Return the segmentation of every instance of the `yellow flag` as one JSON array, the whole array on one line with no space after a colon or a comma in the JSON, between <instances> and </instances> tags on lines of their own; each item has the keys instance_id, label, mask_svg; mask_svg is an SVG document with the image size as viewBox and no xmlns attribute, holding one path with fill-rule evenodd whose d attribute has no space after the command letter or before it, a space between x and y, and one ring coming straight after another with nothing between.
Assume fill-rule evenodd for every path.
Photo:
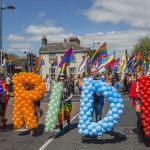
<instances>
[{"instance_id":1,"label":"yellow flag","mask_svg":"<svg viewBox=\"0 0 150 150\"><path fill-rule=\"evenodd\" d=\"M126 53L124 53L124 55L122 57L121 62L117 70L117 73L121 73L126 67L127 62L126 57Z\"/></svg>"}]
</instances>

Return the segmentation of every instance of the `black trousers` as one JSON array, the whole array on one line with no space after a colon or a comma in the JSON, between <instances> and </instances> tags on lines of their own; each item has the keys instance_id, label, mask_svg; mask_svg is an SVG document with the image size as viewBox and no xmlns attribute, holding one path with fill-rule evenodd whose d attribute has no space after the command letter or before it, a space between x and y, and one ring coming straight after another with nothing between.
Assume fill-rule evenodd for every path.
<instances>
[{"instance_id":1,"label":"black trousers","mask_svg":"<svg viewBox=\"0 0 150 150\"><path fill-rule=\"evenodd\" d=\"M141 117L141 112L136 112L137 118L137 122L138 136L139 138L143 138L144 132L143 131L143 127Z\"/></svg>"}]
</instances>

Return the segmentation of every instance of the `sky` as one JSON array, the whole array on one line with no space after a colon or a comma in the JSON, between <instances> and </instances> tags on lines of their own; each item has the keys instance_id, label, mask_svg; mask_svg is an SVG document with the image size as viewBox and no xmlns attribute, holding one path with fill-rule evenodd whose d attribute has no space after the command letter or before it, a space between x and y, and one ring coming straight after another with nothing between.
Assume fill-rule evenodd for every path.
<instances>
[{"instance_id":1,"label":"sky","mask_svg":"<svg viewBox=\"0 0 150 150\"><path fill-rule=\"evenodd\" d=\"M39 55L39 50L41 46L41 40L43 36L47 36L48 43L59 42L63 42L65 38L69 38L72 36L77 36L81 42L81 46L85 46L93 48L98 49L104 42L108 42L107 43L108 54L115 50L116 52L116 58L121 57L127 48L129 54L133 49L134 45L138 43L139 38L144 37L150 34L150 16L149 18L150 10L150 0L2 0L2 8L12 5L16 8L14 10L2 9L2 27L3 49L4 52L17 54L19 56L25 56L24 52L30 52ZM92 44L94 43L101 43L99 44Z\"/></svg>"}]
</instances>

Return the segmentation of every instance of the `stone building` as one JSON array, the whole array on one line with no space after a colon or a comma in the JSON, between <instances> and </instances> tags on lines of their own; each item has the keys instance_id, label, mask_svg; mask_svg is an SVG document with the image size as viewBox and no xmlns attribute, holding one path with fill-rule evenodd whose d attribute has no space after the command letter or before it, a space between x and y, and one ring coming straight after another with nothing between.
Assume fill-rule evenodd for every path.
<instances>
[{"instance_id":1,"label":"stone building","mask_svg":"<svg viewBox=\"0 0 150 150\"><path fill-rule=\"evenodd\" d=\"M58 76L60 71L60 68L58 68L59 62L61 61L61 57L65 54L66 51L72 47L73 47L74 51L75 60L71 62L70 61L70 65L67 68L67 75L73 74L73 75L76 79L77 74L81 74L82 73L78 72L78 67L80 64L86 52L90 50L90 48L88 47L84 47L80 45L80 40L75 36L69 38L67 41L66 37L62 43L49 43L47 42L47 38L44 36L43 35L42 41L42 45L39 51L39 54L42 54L44 59L45 65L41 67L40 72L40 73L44 79L47 73L48 74L49 74L52 79L57 79ZM51 61L52 63L53 58L55 58L55 56L58 56L58 65L53 67L51 65ZM86 65L83 71L87 72L87 68Z\"/></svg>"}]
</instances>

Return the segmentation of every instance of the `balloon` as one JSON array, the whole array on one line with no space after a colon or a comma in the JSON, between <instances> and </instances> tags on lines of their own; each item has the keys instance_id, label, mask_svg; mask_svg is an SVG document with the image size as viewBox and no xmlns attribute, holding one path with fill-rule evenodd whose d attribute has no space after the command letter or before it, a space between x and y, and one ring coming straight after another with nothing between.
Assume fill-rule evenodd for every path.
<instances>
[{"instance_id":1,"label":"balloon","mask_svg":"<svg viewBox=\"0 0 150 150\"><path fill-rule=\"evenodd\" d=\"M99 80L94 80L91 78L89 79L87 78L83 85L84 87L83 93L81 93L80 106L79 122L78 129L79 129L79 133L82 134L93 136L94 135L102 135L102 133L109 131L111 131L114 126L116 126L117 123L123 112L124 105L123 104L123 100L120 95L115 88L112 87L108 84ZM92 122L93 106L93 98L94 92L100 93L101 94L107 98L109 103L110 103L110 107L108 112L106 116L101 120L96 123L94 122Z\"/></svg>"},{"instance_id":2,"label":"balloon","mask_svg":"<svg viewBox=\"0 0 150 150\"><path fill-rule=\"evenodd\" d=\"M61 102L61 97L63 86L63 84L61 83L53 82L52 88L52 92L50 98L51 101L50 102L49 100L48 109L46 113L46 117L44 125L45 125L45 132L53 132L54 128L55 129L57 121L58 114ZM81 113L84 114L84 113L85 112ZM80 116L82 116L81 114ZM84 104L83 105L84 107Z\"/></svg>"},{"instance_id":3,"label":"balloon","mask_svg":"<svg viewBox=\"0 0 150 150\"><path fill-rule=\"evenodd\" d=\"M13 117L12 119L14 126L15 129L19 129L23 127L23 126L25 122L29 129L32 129L37 128L38 124L37 123L37 118L35 115L35 110L34 105L33 103L40 100L45 92L46 90L45 82L43 78L39 75L36 74L32 72L28 73L29 72L21 72L19 73L14 75L12 81L14 85L14 100L13 113Z\"/></svg>"}]
</instances>

